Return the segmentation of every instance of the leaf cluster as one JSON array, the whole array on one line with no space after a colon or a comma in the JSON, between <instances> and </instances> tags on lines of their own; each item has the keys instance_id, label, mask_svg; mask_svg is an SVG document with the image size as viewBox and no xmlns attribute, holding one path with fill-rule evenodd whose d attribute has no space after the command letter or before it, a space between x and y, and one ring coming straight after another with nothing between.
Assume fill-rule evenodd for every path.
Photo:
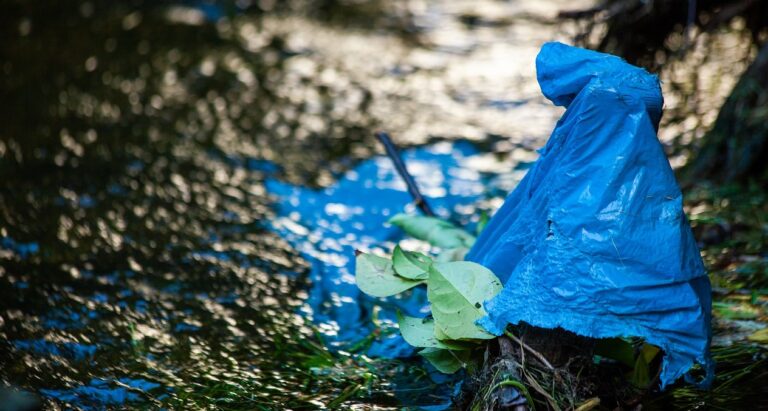
<instances>
[{"instance_id":1,"label":"leaf cluster","mask_svg":"<svg viewBox=\"0 0 768 411\"><path fill-rule=\"evenodd\" d=\"M501 282L490 270L476 263L461 260L468 249L475 241L474 236L448 222L433 217L411 216L399 214L389 221L414 237L442 250L436 257L413 251L408 251L396 246L390 259L361 252L356 258L356 281L359 288L367 294L376 297L386 297L398 294L417 286L425 285L432 312L425 318L407 317L398 312L398 322L401 333L406 342L420 349L419 354L431 362L436 369L444 373L453 373L472 364L472 351L481 341L496 338L477 325L476 321L486 315L483 303L500 292L502 288Z\"/></svg>"}]
</instances>

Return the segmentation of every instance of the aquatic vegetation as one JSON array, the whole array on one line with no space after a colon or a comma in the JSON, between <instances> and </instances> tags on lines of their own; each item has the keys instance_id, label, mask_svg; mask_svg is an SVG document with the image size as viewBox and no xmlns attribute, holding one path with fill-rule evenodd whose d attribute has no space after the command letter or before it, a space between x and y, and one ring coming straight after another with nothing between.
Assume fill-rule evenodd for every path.
<instances>
[{"instance_id":1,"label":"aquatic vegetation","mask_svg":"<svg viewBox=\"0 0 768 411\"><path fill-rule=\"evenodd\" d=\"M407 343L419 349L418 353L440 372L451 374L463 369L467 371L468 385L480 389L467 398L455 399L471 409L491 409L501 401L505 404L527 404L535 408L536 403L556 409L575 407L580 404L590 404L590 398L602 390L594 386L596 378L610 377L614 382L610 389L617 391L609 395L623 400L635 401L658 380L660 349L639 339L604 339L591 341L583 338L575 345L583 347L570 353L567 362L553 366L544 355L524 342L517 335L527 326L511 326L498 341L486 342L497 338L478 325L477 321L487 315L483 304L497 295L502 289L501 282L490 270L476 263L460 260L446 261L439 256L456 255L450 247L463 249L472 245L475 237L447 221L433 217L399 214L388 221L417 239L430 245L429 254L404 250L400 244L395 245L390 258L358 252L355 270L357 286L368 295L379 298L391 297L416 287L425 286L431 310L425 317L411 317L398 312L397 319L399 332ZM493 356L489 354L493 346L509 347L510 341L519 345L519 349L503 349ZM546 337L550 346L562 344L556 332ZM509 388L517 389L517 394L510 393ZM531 358L526 362L526 352Z\"/></svg>"},{"instance_id":2,"label":"aquatic vegetation","mask_svg":"<svg viewBox=\"0 0 768 411\"><path fill-rule=\"evenodd\" d=\"M432 310L425 318L408 317L398 313L399 330L407 343L422 349L418 352L441 372L452 373L467 367L472 360L469 351L477 347L477 341L496 338L477 325L475 321L486 315L483 303L498 294L502 287L500 282L492 272L479 264L463 261L436 262L431 257L421 253L404 250L397 244L391 259L369 254L359 253L356 258L356 283L364 293L377 297L388 297L423 284L427 286L427 297ZM444 252L452 253L452 249L471 246L475 237L446 221L434 217L410 216L400 214L390 219L390 223L402 228L407 233L436 247L447 248Z\"/></svg>"}]
</instances>

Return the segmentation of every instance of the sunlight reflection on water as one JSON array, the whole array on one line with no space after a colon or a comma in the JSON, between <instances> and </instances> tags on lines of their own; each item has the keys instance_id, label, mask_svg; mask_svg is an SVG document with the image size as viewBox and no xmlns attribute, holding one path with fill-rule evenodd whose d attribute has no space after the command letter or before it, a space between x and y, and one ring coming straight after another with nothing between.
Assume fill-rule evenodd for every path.
<instances>
[{"instance_id":1,"label":"sunlight reflection on water","mask_svg":"<svg viewBox=\"0 0 768 411\"><path fill-rule=\"evenodd\" d=\"M345 324L322 320L323 310L307 309L313 302L328 309L358 304L347 267L352 246L371 245L393 235L390 228L378 227L385 213L365 222L353 220L373 205L325 198L313 210L292 197L281 203L277 187L320 195L303 187L332 187L336 180L366 182L366 190L391 192L388 208L405 206L408 199L386 160L380 158L354 166L379 151L371 133L377 128L388 128L403 147L443 141L414 152L413 170L444 213L467 224L477 207L491 209L523 174L513 166L532 159L561 111L544 102L534 81L533 58L543 40L568 39L567 31L544 21L569 2L408 2L284 6L218 7L204 3L154 4L62 1L4 5L0 20L4 34L1 91L12 103L0 110L0 238L0 377L4 383L36 392L59 405L96 409L133 402L180 407L222 406L253 408L277 403L297 407L329 403L351 384L369 384L362 403L397 406L399 385L385 373L371 381L364 355L324 352L314 331L341 342L350 331ZM440 390L439 384L396 363L397 374L420 382L425 390L404 402L421 403ZM362 315L347 319L359 335ZM306 211L325 217L307 221ZM477 146L447 141L471 139ZM341 276L319 274L338 269Z\"/></svg>"}]
</instances>

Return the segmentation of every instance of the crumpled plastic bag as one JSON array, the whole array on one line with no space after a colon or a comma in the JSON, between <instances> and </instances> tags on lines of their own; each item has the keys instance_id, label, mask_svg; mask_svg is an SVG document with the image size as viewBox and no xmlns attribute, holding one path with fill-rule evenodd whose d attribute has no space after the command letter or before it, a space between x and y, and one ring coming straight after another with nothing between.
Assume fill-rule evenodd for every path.
<instances>
[{"instance_id":1,"label":"crumpled plastic bag","mask_svg":"<svg viewBox=\"0 0 768 411\"><path fill-rule=\"evenodd\" d=\"M681 191L656 134L663 104L658 78L616 57L554 42L543 45L536 62L538 81L544 95L554 103L567 108L533 167L496 213L465 258L490 268L506 284L501 294L484 304L488 314L479 324L499 336L508 323L523 322L546 329L559 327L587 337L640 337L664 350L662 388L678 379L696 363L702 364L708 375L703 384L711 380L711 362L708 349L711 338L711 287L683 208Z\"/></svg>"}]
</instances>

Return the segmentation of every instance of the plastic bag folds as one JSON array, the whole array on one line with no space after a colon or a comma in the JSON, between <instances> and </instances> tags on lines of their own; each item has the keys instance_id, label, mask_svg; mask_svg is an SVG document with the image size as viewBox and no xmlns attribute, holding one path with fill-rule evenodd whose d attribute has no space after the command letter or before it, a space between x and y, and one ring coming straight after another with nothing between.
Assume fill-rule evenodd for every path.
<instances>
[{"instance_id":1,"label":"plastic bag folds","mask_svg":"<svg viewBox=\"0 0 768 411\"><path fill-rule=\"evenodd\" d=\"M536 60L537 76L543 94L555 104L567 107L536 163L491 220L466 258L490 268L506 285L501 293L485 304L488 315L479 324L499 336L508 324L526 323L543 328L562 328L587 337L640 337L664 350L661 388L677 380L697 362L708 371L704 386L712 379L709 345L711 338L711 287L689 224L683 210L682 194L656 133L664 102L657 77L614 56L556 43L544 44Z\"/></svg>"}]
</instances>

